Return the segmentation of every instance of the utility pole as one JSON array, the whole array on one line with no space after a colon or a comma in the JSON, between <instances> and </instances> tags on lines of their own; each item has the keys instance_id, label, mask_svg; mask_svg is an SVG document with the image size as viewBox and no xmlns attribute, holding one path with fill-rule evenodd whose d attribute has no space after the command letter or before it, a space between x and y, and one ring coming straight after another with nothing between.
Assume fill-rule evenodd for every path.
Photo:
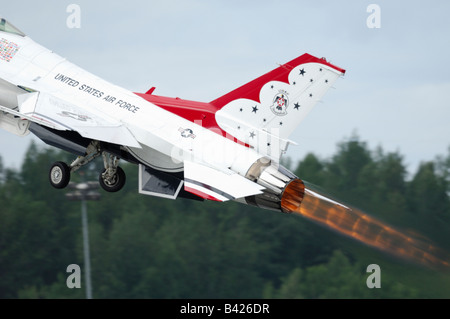
<instances>
[{"instance_id":1,"label":"utility pole","mask_svg":"<svg viewBox=\"0 0 450 319\"><path fill-rule=\"evenodd\" d=\"M69 200L76 201L81 201L81 217L82 221L83 243L84 262L85 270L86 299L92 299L91 267L90 262L89 239L88 226L87 207L86 200L100 200L100 193L94 191L99 188L98 182L83 182L81 183L69 183L68 187L69 187L75 191L67 193L66 196Z\"/></svg>"}]
</instances>

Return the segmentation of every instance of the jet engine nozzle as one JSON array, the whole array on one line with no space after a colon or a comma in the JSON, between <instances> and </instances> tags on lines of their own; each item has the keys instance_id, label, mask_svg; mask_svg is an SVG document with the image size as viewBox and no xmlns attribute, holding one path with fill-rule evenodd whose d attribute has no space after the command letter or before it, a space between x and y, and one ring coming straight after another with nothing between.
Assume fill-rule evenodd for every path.
<instances>
[{"instance_id":1,"label":"jet engine nozzle","mask_svg":"<svg viewBox=\"0 0 450 319\"><path fill-rule=\"evenodd\" d=\"M245 197L245 203L251 205L266 209L278 211L286 213L290 213L300 206L303 199L305 189L304 184L298 177L282 166L272 164L270 160L259 160L251 166L246 175L247 178L265 187L265 189L262 194Z\"/></svg>"}]
</instances>

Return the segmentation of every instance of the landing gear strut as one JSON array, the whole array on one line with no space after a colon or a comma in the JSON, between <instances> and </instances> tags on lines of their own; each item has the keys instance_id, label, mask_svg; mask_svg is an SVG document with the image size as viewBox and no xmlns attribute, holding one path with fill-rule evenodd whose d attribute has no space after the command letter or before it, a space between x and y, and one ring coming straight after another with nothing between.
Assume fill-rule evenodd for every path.
<instances>
[{"instance_id":1,"label":"landing gear strut","mask_svg":"<svg viewBox=\"0 0 450 319\"><path fill-rule=\"evenodd\" d=\"M86 149L86 154L83 156L78 156L70 165L70 166L63 162L55 162L51 167L49 173L49 180L51 185L56 188L59 189L65 188L69 183L71 173L74 172L97 157L101 155L103 156L104 165L105 169L99 174L99 183L103 189L109 192L116 192L123 188L126 180L126 176L122 168L118 166L120 160L118 157L101 150L99 141L92 141Z\"/></svg>"},{"instance_id":2,"label":"landing gear strut","mask_svg":"<svg viewBox=\"0 0 450 319\"><path fill-rule=\"evenodd\" d=\"M116 192L120 190L125 184L126 176L122 168L118 166L119 158L113 155L103 152L103 156L105 169L103 171L99 176L99 183L103 189L109 192Z\"/></svg>"}]
</instances>

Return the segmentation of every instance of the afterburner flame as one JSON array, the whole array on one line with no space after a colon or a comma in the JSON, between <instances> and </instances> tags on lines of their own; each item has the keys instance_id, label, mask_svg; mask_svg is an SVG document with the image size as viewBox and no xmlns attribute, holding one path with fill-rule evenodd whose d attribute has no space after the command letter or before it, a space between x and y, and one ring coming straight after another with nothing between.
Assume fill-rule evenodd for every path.
<instances>
[{"instance_id":1,"label":"afterburner flame","mask_svg":"<svg viewBox=\"0 0 450 319\"><path fill-rule=\"evenodd\" d=\"M283 209L310 219L321 224L323 224L338 232L360 241L366 244L392 254L395 256L406 258L424 265L431 266L446 267L450 266L450 260L447 253L433 245L426 238L419 236L407 235L357 209L348 207L314 191L305 188L301 205L295 207L291 205L282 206Z\"/></svg>"},{"instance_id":2,"label":"afterburner flame","mask_svg":"<svg viewBox=\"0 0 450 319\"><path fill-rule=\"evenodd\" d=\"M302 180L298 179L294 179L287 185L283 193L281 201L281 207L284 212L291 212L297 210L300 206L302 202L305 190L305 186Z\"/></svg>"}]
</instances>

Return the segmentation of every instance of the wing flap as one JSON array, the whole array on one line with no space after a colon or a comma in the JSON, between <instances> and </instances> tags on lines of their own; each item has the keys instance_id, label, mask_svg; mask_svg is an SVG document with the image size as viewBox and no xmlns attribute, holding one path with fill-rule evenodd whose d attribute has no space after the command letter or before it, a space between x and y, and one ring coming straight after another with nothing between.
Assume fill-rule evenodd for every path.
<instances>
[{"instance_id":1,"label":"wing flap","mask_svg":"<svg viewBox=\"0 0 450 319\"><path fill-rule=\"evenodd\" d=\"M185 190L196 195L208 200L223 201L232 200L262 193L263 187L235 173L228 174L205 165L188 161L184 161L184 186Z\"/></svg>"}]
</instances>

